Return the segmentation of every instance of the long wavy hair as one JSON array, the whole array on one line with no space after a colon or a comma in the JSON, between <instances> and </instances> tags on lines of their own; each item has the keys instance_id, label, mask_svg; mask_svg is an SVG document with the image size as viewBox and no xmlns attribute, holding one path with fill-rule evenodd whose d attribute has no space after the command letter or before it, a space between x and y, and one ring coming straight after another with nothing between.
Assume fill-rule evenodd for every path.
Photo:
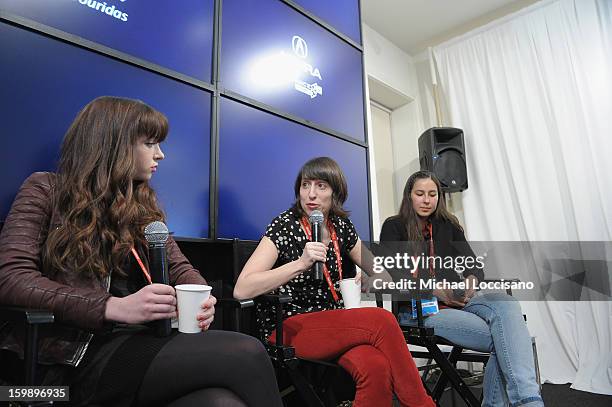
<instances>
[{"instance_id":1,"label":"long wavy hair","mask_svg":"<svg viewBox=\"0 0 612 407\"><path fill-rule=\"evenodd\" d=\"M440 219L449 221L462 230L463 230L457 218L447 210L445 201L442 195L441 184L437 177L432 172L426 171L417 171L410 176L407 181L403 193L403 198L400 207L399 214L397 215L406 229L407 235L409 241L419 241L424 239L423 235L419 227L418 220L418 215L414 209L412 204L411 193L417 180L424 179L431 179L435 184L437 188L438 199L437 206L430 218Z\"/></svg>"},{"instance_id":2,"label":"long wavy hair","mask_svg":"<svg viewBox=\"0 0 612 407\"><path fill-rule=\"evenodd\" d=\"M344 218L349 217L349 212L342 207L348 196L348 189L346 180L343 172L337 162L328 157L316 157L305 163L297 174L294 186L295 199L293 208L302 216L305 214L300 204L300 193L302 180L322 180L328 183L332 190L332 202L329 214Z\"/></svg>"},{"instance_id":3,"label":"long wavy hair","mask_svg":"<svg viewBox=\"0 0 612 407\"><path fill-rule=\"evenodd\" d=\"M135 174L134 148L139 138L146 137L156 142L164 141L168 132L168 122L165 116L141 101L105 96L93 100L80 111L64 137L52 199L54 210L59 216L60 226L49 231L42 255L44 269L53 272L58 270L91 273L101 278L112 272L121 274L131 247L144 248L146 243L143 232L144 226L153 221L166 219L158 205L155 193L147 181L133 181Z\"/></svg>"}]
</instances>

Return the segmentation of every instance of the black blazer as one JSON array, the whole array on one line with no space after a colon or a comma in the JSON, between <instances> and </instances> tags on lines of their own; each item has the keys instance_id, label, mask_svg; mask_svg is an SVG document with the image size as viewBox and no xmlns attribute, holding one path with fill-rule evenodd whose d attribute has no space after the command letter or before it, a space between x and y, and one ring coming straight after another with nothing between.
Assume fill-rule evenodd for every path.
<instances>
[{"instance_id":1,"label":"black blazer","mask_svg":"<svg viewBox=\"0 0 612 407\"><path fill-rule=\"evenodd\" d=\"M468 264L462 259L471 258L476 260L476 256L466 240L463 232L451 222L434 218L431 220L434 245L434 253L436 257L440 257L448 260L442 263L442 267L435 267L436 279L445 279L449 281L459 281L460 279L457 273L463 269L462 273L464 278L473 274L481 282L484 278L484 269L477 261L473 261L473 264ZM380 242L400 242L408 241L407 231L398 216L394 216L385 220L380 235ZM453 259L454 269L450 267L443 267L449 265L448 257Z\"/></svg>"}]
</instances>

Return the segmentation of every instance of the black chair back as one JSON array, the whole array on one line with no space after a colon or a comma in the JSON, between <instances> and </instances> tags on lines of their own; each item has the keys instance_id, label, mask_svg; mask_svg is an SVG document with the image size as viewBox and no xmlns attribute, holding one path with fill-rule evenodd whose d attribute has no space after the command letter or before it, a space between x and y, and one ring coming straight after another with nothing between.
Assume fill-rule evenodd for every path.
<instances>
[{"instance_id":1,"label":"black chair back","mask_svg":"<svg viewBox=\"0 0 612 407\"><path fill-rule=\"evenodd\" d=\"M310 407L335 406L339 400L353 399L355 390L352 379L348 373L334 363L296 358L292 347L285 346L281 348L268 345L268 350L277 370L277 376L280 388L287 390L287 395L283 397L287 405L299 407L304 406ZM258 241L233 239L233 279L235 283L244 266L255 251L259 243ZM265 339L260 337L256 319L256 310L254 306L246 309L240 309L239 315L234 318L241 332L257 337L265 343ZM350 259L343 259L343 269L347 270L348 276L355 275L355 267ZM257 297L256 302L265 301ZM297 392L290 390L295 388ZM283 305L278 303L277 307Z\"/></svg>"}]
</instances>

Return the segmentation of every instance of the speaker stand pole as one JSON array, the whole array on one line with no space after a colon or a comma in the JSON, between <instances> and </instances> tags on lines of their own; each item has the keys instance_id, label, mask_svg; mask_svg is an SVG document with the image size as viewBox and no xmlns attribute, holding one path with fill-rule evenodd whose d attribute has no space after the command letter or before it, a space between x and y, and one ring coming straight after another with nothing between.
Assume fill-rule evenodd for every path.
<instances>
[{"instance_id":1,"label":"speaker stand pole","mask_svg":"<svg viewBox=\"0 0 612 407\"><path fill-rule=\"evenodd\" d=\"M435 65L435 61L433 55L432 47L428 47L429 58L431 79L432 81L433 94L434 100L434 104L436 112L436 127L442 127L442 116L440 106L438 87L437 80Z\"/></svg>"}]
</instances>

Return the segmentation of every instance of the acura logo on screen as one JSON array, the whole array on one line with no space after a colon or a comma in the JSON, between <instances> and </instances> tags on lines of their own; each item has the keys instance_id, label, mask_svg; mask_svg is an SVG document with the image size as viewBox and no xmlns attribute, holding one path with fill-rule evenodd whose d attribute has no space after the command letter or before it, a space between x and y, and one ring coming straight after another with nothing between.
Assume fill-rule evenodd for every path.
<instances>
[{"instance_id":1,"label":"acura logo on screen","mask_svg":"<svg viewBox=\"0 0 612 407\"><path fill-rule=\"evenodd\" d=\"M305 40L301 37L295 34L292 38L292 49L295 55L302 60L300 63L302 72L306 73L311 77L318 78L321 82L322 78L319 69L314 67L305 60L308 55L308 46ZM294 89L309 96L312 100L319 95L323 95L323 88L316 82L310 83L299 78L295 78L294 85Z\"/></svg>"},{"instance_id":2,"label":"acura logo on screen","mask_svg":"<svg viewBox=\"0 0 612 407\"><path fill-rule=\"evenodd\" d=\"M307 57L308 53L308 48L305 40L299 36L295 35L294 35L292 39L292 44L293 52L299 57L303 59Z\"/></svg>"},{"instance_id":3,"label":"acura logo on screen","mask_svg":"<svg viewBox=\"0 0 612 407\"><path fill-rule=\"evenodd\" d=\"M311 100L317 97L323 95L322 76L319 68L312 65L312 61L308 59L308 46L305 40L299 35L293 35L291 38L291 46L292 52L288 50L288 41L284 44L283 49L278 52L274 52L257 57L249 66L249 74L244 78L249 81L249 85L255 84L259 87L265 88L269 90L286 86L292 84L294 90L310 97Z\"/></svg>"}]
</instances>

